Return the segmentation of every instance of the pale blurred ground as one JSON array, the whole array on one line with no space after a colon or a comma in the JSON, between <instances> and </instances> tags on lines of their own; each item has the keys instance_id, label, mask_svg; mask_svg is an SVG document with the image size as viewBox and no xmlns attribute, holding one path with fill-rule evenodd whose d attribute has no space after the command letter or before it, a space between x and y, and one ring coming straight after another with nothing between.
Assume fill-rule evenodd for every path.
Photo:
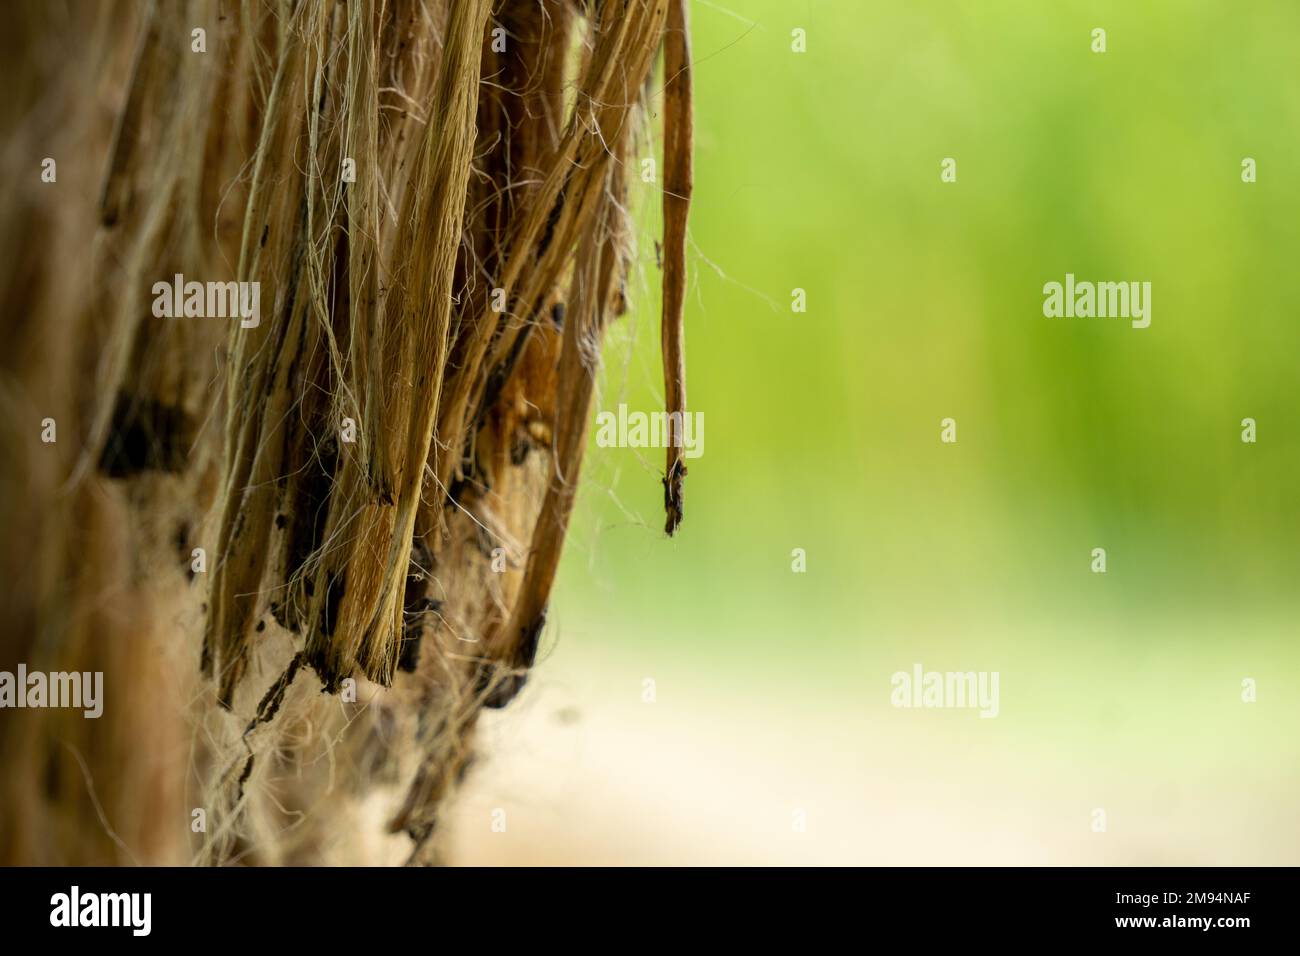
<instances>
[{"instance_id":1,"label":"pale blurred ground","mask_svg":"<svg viewBox=\"0 0 1300 956\"><path fill-rule=\"evenodd\" d=\"M1276 703L1296 690L1294 662L1263 678L1260 703L1243 704L1234 686L1205 671L1149 656L1126 671L1108 672L1106 660L1039 674L1022 667L1002 674L1000 717L980 720L972 711L906 711L888 706L889 671L881 668L858 688L801 685L798 666L785 682L767 674L709 674L667 670L664 654L614 655L588 636L570 635L534 675L535 684L517 705L485 725L485 757L448 817L453 864L787 864L1296 865L1300 860L1295 794L1300 783L1295 705ZM657 677L657 703L641 703L641 681L648 669ZM1232 742L1242 732L1267 759L1251 758ZM1107 811L1107 833L1090 831L1095 806ZM506 833L491 832L492 809L506 810ZM806 811L806 833L794 832L794 811Z\"/></svg>"}]
</instances>

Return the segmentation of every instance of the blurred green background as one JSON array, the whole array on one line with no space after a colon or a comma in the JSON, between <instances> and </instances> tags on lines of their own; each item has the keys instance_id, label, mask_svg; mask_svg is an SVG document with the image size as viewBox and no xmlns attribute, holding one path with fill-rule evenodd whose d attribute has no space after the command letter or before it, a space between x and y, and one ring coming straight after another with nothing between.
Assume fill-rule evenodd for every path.
<instances>
[{"instance_id":1,"label":"blurred green background","mask_svg":"<svg viewBox=\"0 0 1300 956\"><path fill-rule=\"evenodd\" d=\"M705 456L689 463L685 525L671 541L662 529L662 451L592 448L533 695L494 729L499 765L463 800L459 829L463 861L957 863L1300 863L1300 649L1300 403L1300 268L1300 3L1276 2L702 1L692 4L698 125L687 348L690 407L706 416ZM638 310L610 338L599 408L662 409L658 346L657 195L646 195ZM929 670L1000 671L1000 717L891 708L889 675L919 662ZM1044 318L1042 286L1070 272L1080 280L1152 282L1152 326L1138 331L1125 320ZM488 836L484 806L515 806L510 835ZM956 419L958 443L940 443L940 419ZM957 159L957 183L940 183L942 158ZM1241 442L1242 418L1258 420L1258 443ZM1094 547L1108 550L1108 573L1090 572ZM1258 161L1258 182L1241 182L1242 158ZM806 549L807 573L791 573L791 549ZM1241 702L1242 678L1257 680L1258 702ZM793 288L807 290L807 313L791 313ZM1107 30L1107 53L1091 52L1093 28ZM807 53L791 52L793 28L807 31ZM1091 831L1093 809L1107 811L1106 833ZM655 679L655 703L642 702L644 678Z\"/></svg>"}]
</instances>

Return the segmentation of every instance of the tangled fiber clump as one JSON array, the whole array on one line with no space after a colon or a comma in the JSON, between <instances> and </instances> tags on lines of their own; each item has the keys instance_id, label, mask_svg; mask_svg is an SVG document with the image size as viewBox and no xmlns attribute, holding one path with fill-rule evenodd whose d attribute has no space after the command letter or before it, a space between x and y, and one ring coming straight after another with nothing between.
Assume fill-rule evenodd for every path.
<instances>
[{"instance_id":1,"label":"tangled fiber clump","mask_svg":"<svg viewBox=\"0 0 1300 956\"><path fill-rule=\"evenodd\" d=\"M100 722L58 710L24 712L0 724L4 779L0 859L26 863L438 861L437 809L470 763L472 730L482 708L508 704L533 663L583 461L603 329L624 310L634 252L627 200L663 50L663 350L667 412L685 412L682 322L693 137L686 0L191 0L126 6L33 1L17 7L2 49L11 92L3 107L5 229L0 292L10 348L0 361L7 467L3 475L5 664L104 673L106 706ZM202 282L258 283L261 322L156 317L152 288L177 276ZM669 448L664 481L669 534L682 518L682 449ZM40 442L40 421L57 422L57 443ZM41 182L42 158L57 160L57 180Z\"/></svg>"}]
</instances>

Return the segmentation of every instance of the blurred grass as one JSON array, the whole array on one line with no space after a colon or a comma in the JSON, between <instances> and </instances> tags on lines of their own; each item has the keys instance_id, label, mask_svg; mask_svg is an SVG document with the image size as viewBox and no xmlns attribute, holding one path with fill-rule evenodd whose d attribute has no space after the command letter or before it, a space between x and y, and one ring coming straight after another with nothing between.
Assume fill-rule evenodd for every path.
<instances>
[{"instance_id":1,"label":"blurred grass","mask_svg":"<svg viewBox=\"0 0 1300 956\"><path fill-rule=\"evenodd\" d=\"M690 470L687 526L679 543L658 539L660 454L622 450L593 453L586 519L609 527L569 557L614 577L642 568L648 552L671 553L671 587L687 602L702 571L720 583L697 598L751 604L749 582L788 575L791 546L810 550L808 588L835 579L818 597L922 593L978 602L1011 587L1042 608L1096 599L1086 560L1094 545L1110 550L1109 594L1122 608L1294 600L1300 536L1300 423L1294 357L1300 353L1297 184L1290 172L1300 151L1300 88L1294 83L1296 4L840 3L695 6L699 141L693 227L695 289L687 311L691 405L707 417L706 454ZM1121 321L1044 319L1041 286L1069 271L1080 278L1152 281L1153 326L1137 331ZM629 356L610 355L602 406L659 407L656 270L649 264ZM938 443L939 420L958 419L958 445ZM939 183L939 159L958 158L958 183ZM808 53L789 52L790 27L808 29ZM1091 27L1107 28L1109 53L1089 52ZM1242 445L1239 421L1258 419L1260 443ZM1258 159L1259 183L1240 183L1240 159ZM790 289L807 289L809 312L790 313ZM658 219L651 196L645 247ZM647 527L627 524L626 508Z\"/></svg>"}]
</instances>

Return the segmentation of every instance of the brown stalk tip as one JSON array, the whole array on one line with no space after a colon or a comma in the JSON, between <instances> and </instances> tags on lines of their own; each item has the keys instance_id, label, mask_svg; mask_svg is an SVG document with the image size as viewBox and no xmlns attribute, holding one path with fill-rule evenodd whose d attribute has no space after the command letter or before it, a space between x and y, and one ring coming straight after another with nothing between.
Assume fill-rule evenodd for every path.
<instances>
[{"instance_id":1,"label":"brown stalk tip","mask_svg":"<svg viewBox=\"0 0 1300 956\"><path fill-rule=\"evenodd\" d=\"M491 688L483 699L483 706L489 709L502 709L512 702L518 695L526 684L528 675L524 673L507 675L494 685L490 684Z\"/></svg>"},{"instance_id":2,"label":"brown stalk tip","mask_svg":"<svg viewBox=\"0 0 1300 956\"><path fill-rule=\"evenodd\" d=\"M664 504L666 515L665 531L670 537L674 534L684 517L683 502L683 487L687 469L682 459L678 458L673 463L668 473L662 480L665 489Z\"/></svg>"},{"instance_id":3,"label":"brown stalk tip","mask_svg":"<svg viewBox=\"0 0 1300 956\"><path fill-rule=\"evenodd\" d=\"M534 665L541 635L546 623L548 608L544 607L530 625L525 628L521 629L520 642L516 652L520 666L530 668Z\"/></svg>"}]
</instances>

